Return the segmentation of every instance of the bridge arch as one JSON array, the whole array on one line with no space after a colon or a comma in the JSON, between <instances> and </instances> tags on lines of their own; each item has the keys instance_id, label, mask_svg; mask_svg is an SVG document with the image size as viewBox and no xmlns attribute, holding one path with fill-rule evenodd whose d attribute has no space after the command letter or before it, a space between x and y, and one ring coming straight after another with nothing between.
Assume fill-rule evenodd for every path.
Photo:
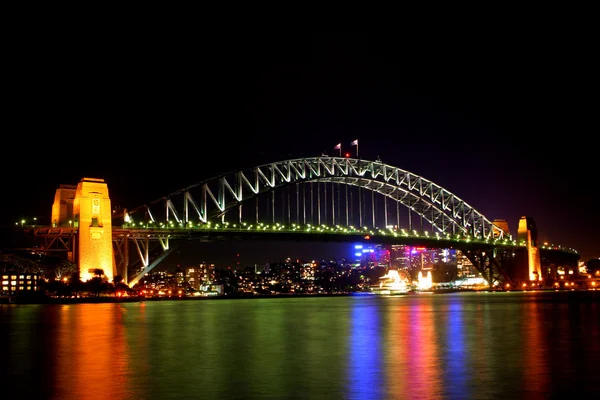
<instances>
[{"instance_id":1,"label":"bridge arch","mask_svg":"<svg viewBox=\"0 0 600 400\"><path fill-rule=\"evenodd\" d=\"M124 212L124 223L145 223L175 225L179 227L225 221L226 217L231 216L240 223L244 220L243 206L252 206L251 218L258 220L260 214L264 216L265 210L259 211L259 199L270 193L271 199L264 202L275 220L275 192L295 186L295 209L298 223L301 209L305 223L307 211L314 222L315 207L318 224L331 222L336 225L335 192L338 199L338 224L355 225L369 225L375 227L382 221L376 218L374 194L379 196L379 214L383 213L383 225L389 225L390 220L394 226L412 229L412 218L416 217L428 224L433 232L467 235L480 238L504 239L507 233L459 197L431 181L411 172L378 161L326 156L302 158L274 162L246 169L222 174L186 187L139 207ZM363 190L371 192L372 219L368 219L363 205L348 204L348 186L359 191L355 203L361 203ZM343 195L331 188L329 200L320 191L321 186L328 184L346 187L345 213L339 213L340 202L344 202ZM396 205L396 218L389 218L388 201ZM287 212L290 217L293 200L288 189ZM401 221L399 209L402 205L408 221ZM311 184L308 195L305 185L300 193L298 186ZM350 209L354 213L358 207L357 215L352 215L352 224L349 219ZM319 185L315 196L313 184ZM331 211L328 216L327 211L331 205ZM322 222L323 210L326 215ZM314 196L318 198L315 206ZM255 206L250 203L256 199Z\"/></svg>"}]
</instances>

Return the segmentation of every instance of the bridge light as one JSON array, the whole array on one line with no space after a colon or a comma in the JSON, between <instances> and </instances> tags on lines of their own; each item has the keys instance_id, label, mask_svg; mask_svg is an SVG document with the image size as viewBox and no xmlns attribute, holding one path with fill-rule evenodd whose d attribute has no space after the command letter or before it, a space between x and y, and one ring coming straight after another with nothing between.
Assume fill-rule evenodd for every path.
<instances>
[{"instance_id":1,"label":"bridge light","mask_svg":"<svg viewBox=\"0 0 600 400\"><path fill-rule=\"evenodd\" d=\"M348 158L350 157L350 153L345 153L345 157Z\"/></svg>"},{"instance_id":2,"label":"bridge light","mask_svg":"<svg viewBox=\"0 0 600 400\"><path fill-rule=\"evenodd\" d=\"M364 238L367 240L371 239L370 238L369 234L368 236L367 234Z\"/></svg>"}]
</instances>

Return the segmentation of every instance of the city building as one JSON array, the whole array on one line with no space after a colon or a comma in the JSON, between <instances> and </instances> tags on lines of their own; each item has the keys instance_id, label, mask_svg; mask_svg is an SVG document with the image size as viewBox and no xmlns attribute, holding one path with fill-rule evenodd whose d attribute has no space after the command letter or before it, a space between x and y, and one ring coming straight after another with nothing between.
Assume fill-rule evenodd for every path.
<instances>
[{"instance_id":1,"label":"city building","mask_svg":"<svg viewBox=\"0 0 600 400\"><path fill-rule=\"evenodd\" d=\"M185 277L190 287L196 290L201 290L201 287L212 284L216 280L215 273L215 265L203 262L197 266L191 267L186 268L185 273Z\"/></svg>"},{"instance_id":2,"label":"city building","mask_svg":"<svg viewBox=\"0 0 600 400\"><path fill-rule=\"evenodd\" d=\"M2 294L7 295L17 294L30 291L38 291L38 280L40 276L36 274L23 274L11 273L9 274L3 274L1 282Z\"/></svg>"}]
</instances>

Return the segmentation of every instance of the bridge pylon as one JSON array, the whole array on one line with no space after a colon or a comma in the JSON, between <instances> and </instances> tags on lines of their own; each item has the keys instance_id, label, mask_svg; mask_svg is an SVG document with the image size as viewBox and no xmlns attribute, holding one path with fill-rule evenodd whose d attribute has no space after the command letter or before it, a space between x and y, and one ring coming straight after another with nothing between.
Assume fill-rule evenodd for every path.
<instances>
[{"instance_id":1,"label":"bridge pylon","mask_svg":"<svg viewBox=\"0 0 600 400\"><path fill-rule=\"evenodd\" d=\"M518 226L518 242L521 244L525 244L526 252L526 257L522 262L524 265L523 272L525 272L524 276L518 277L524 280L535 281L542 281L541 261L538 240L538 236L536 224L532 217L522 216L519 221Z\"/></svg>"},{"instance_id":2,"label":"bridge pylon","mask_svg":"<svg viewBox=\"0 0 600 400\"><path fill-rule=\"evenodd\" d=\"M68 258L78 266L80 279L85 282L97 275L99 271L111 282L117 273L112 244L112 217L111 204L107 185L102 178L83 178L76 186L68 185L62 185L57 189L53 206L51 220L54 227L67 226L75 229L75 239Z\"/></svg>"}]
</instances>

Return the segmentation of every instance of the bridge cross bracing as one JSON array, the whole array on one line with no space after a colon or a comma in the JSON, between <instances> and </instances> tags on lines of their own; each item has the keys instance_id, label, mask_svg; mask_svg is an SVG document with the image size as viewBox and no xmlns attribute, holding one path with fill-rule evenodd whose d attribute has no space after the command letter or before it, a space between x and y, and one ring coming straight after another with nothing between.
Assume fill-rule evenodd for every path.
<instances>
[{"instance_id":1,"label":"bridge cross bracing","mask_svg":"<svg viewBox=\"0 0 600 400\"><path fill-rule=\"evenodd\" d=\"M417 229L454 235L459 234L482 238L504 239L508 234L463 200L449 191L418 175L381 162L339 157L322 156L280 161L222 175L191 185L139 207L125 211L125 222L145 224L180 226L225 222L227 218L236 222L264 220L303 224L327 224L353 226L387 227L391 225L410 230ZM277 200L279 192L281 201Z\"/></svg>"}]
</instances>

